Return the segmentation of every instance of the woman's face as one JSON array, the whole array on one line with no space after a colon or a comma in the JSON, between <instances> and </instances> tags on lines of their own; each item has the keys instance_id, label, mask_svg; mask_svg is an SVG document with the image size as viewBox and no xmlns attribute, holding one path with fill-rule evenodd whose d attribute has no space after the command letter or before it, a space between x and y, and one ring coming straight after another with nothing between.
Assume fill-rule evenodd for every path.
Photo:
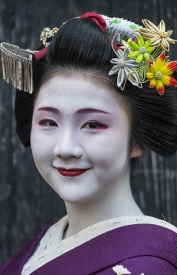
<instances>
[{"instance_id":1,"label":"woman's face","mask_svg":"<svg viewBox=\"0 0 177 275\"><path fill-rule=\"evenodd\" d=\"M124 106L115 91L81 75L73 75L68 76L60 75L54 76L41 87L35 102L32 124L31 139L31 147L35 163L41 175L63 200L72 203L79 203L88 201L100 195L114 185L118 183L125 173L129 173L128 159L129 157L129 142L130 130L128 118Z\"/></svg>"}]
</instances>

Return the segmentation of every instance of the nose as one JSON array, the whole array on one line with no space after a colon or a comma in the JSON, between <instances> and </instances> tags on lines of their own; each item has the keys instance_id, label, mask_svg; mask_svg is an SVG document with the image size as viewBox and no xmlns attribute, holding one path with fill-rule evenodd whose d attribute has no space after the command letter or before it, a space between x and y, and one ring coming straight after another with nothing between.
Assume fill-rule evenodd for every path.
<instances>
[{"instance_id":1,"label":"nose","mask_svg":"<svg viewBox=\"0 0 177 275\"><path fill-rule=\"evenodd\" d=\"M57 143L55 147L55 155L62 158L67 159L71 157L77 158L81 158L83 154L83 150L80 144L79 143L79 139L77 135L72 133L68 130L63 133L60 133Z\"/></svg>"}]
</instances>

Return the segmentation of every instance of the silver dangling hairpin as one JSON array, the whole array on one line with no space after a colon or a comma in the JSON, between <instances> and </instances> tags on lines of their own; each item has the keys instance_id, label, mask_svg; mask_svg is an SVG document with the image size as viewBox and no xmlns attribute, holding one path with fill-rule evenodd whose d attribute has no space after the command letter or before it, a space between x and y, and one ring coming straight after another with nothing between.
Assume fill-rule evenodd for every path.
<instances>
[{"instance_id":1,"label":"silver dangling hairpin","mask_svg":"<svg viewBox=\"0 0 177 275\"><path fill-rule=\"evenodd\" d=\"M12 83L13 87L14 87L25 92L32 94L32 93L34 89L33 84L33 80L32 59L33 55L39 51L34 51L27 49L22 49L17 46L4 42L3 41L0 45L1 55L2 60L3 78L7 83ZM48 39L49 39L55 35L59 29L57 28L53 28L52 30L49 28L44 28L42 32L41 31L40 39L45 47L48 47L49 44Z\"/></svg>"},{"instance_id":2,"label":"silver dangling hairpin","mask_svg":"<svg viewBox=\"0 0 177 275\"><path fill-rule=\"evenodd\" d=\"M0 44L1 56L2 60L3 78L7 83L11 82L14 87L20 90L22 90L31 94L33 91L33 83L32 78L33 80L32 65L32 55L34 52L30 50L26 50L22 49L17 46L3 42Z\"/></svg>"}]
</instances>

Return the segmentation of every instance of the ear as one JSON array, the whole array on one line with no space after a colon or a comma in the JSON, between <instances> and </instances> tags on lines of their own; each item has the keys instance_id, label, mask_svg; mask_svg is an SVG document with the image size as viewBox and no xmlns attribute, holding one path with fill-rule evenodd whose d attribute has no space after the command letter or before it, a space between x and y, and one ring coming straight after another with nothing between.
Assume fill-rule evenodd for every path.
<instances>
[{"instance_id":1,"label":"ear","mask_svg":"<svg viewBox=\"0 0 177 275\"><path fill-rule=\"evenodd\" d=\"M130 158L134 158L139 157L144 153L145 148L137 142L133 145L133 147L130 154Z\"/></svg>"}]
</instances>

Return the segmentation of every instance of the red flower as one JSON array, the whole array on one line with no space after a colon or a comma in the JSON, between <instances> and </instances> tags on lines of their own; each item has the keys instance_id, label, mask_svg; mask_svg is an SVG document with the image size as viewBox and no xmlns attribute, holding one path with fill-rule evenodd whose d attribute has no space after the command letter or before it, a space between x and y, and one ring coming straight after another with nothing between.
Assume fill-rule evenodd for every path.
<instances>
[{"instance_id":1,"label":"red flower","mask_svg":"<svg viewBox=\"0 0 177 275\"><path fill-rule=\"evenodd\" d=\"M90 18L97 23L97 25L101 28L103 32L106 32L106 21L98 14L92 12L88 12L80 16L80 18Z\"/></svg>"}]
</instances>

